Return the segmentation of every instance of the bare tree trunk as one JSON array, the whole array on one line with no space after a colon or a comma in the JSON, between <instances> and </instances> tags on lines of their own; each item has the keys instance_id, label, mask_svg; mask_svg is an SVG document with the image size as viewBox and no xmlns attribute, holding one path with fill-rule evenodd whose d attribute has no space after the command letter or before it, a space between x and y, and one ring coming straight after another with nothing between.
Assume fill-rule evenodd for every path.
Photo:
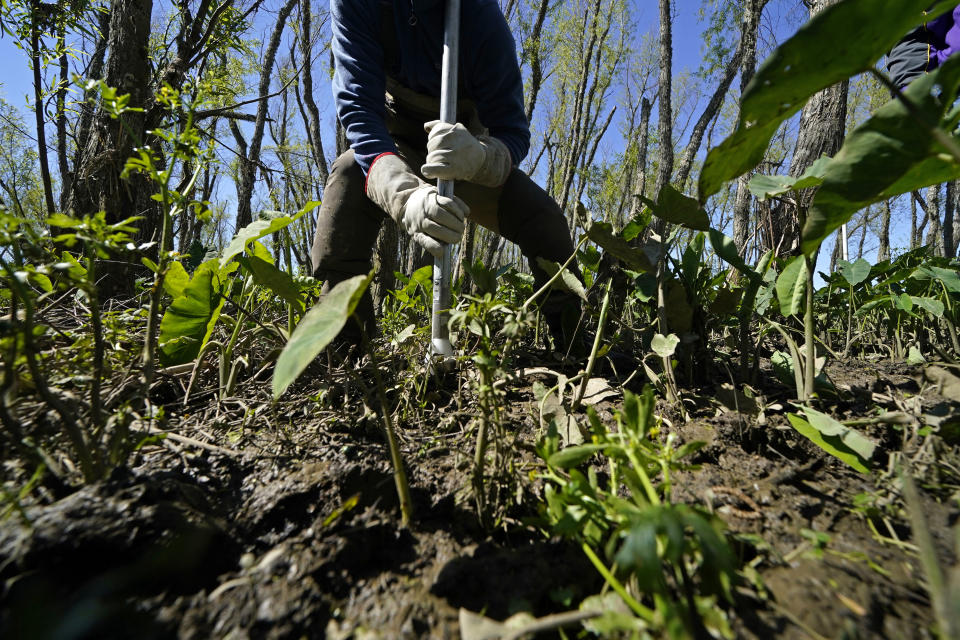
<instances>
[{"instance_id":1,"label":"bare tree trunk","mask_svg":"<svg viewBox=\"0 0 960 640\"><path fill-rule=\"evenodd\" d=\"M885 200L882 205L880 230L879 235L879 243L877 255L877 261L880 262L890 259L890 229L891 215L890 200Z\"/></svg>"},{"instance_id":2,"label":"bare tree trunk","mask_svg":"<svg viewBox=\"0 0 960 640\"><path fill-rule=\"evenodd\" d=\"M943 255L943 250L940 219L940 206L939 185L933 185L928 188L927 195L927 202L926 211L930 225L927 234L925 243L930 249L933 255Z\"/></svg>"},{"instance_id":3,"label":"bare tree trunk","mask_svg":"<svg viewBox=\"0 0 960 640\"><path fill-rule=\"evenodd\" d=\"M371 292L377 317L388 292L396 289L396 281L395 272L397 268L397 258L399 238L397 225L387 220L380 228L375 247L374 260L374 266L376 274L372 283Z\"/></svg>"},{"instance_id":4,"label":"bare tree trunk","mask_svg":"<svg viewBox=\"0 0 960 640\"><path fill-rule=\"evenodd\" d=\"M300 7L301 19L301 30L300 39L303 58L302 74L303 78L303 96L309 116L309 121L306 125L309 140L314 159L320 173L320 179L325 184L329 174L325 158L321 136L319 111L313 96L312 63L312 50L313 36L311 26L311 17L310 0L302 0Z\"/></svg>"},{"instance_id":5,"label":"bare tree trunk","mask_svg":"<svg viewBox=\"0 0 960 640\"><path fill-rule=\"evenodd\" d=\"M252 222L252 199L257 166L260 164L260 154L267 114L267 102L276 54L286 22L298 0L287 0L280 10L264 54L258 89L258 105L253 134L249 143L247 156L241 160L237 190L237 209L235 229L239 230Z\"/></svg>"},{"instance_id":6,"label":"bare tree trunk","mask_svg":"<svg viewBox=\"0 0 960 640\"><path fill-rule=\"evenodd\" d=\"M646 196L647 149L649 142L649 122L653 104L644 96L641 101L641 109L639 129L637 162L634 180L634 191L629 218L634 219L638 217L642 209L642 203L641 198Z\"/></svg>"},{"instance_id":7,"label":"bare tree trunk","mask_svg":"<svg viewBox=\"0 0 960 640\"><path fill-rule=\"evenodd\" d=\"M527 103L525 111L528 122L532 121L533 112L535 108L539 91L542 84L543 75L541 51L542 46L541 39L542 28L550 0L540 0L540 4L535 22L528 41L530 45L530 80Z\"/></svg>"},{"instance_id":8,"label":"bare tree trunk","mask_svg":"<svg viewBox=\"0 0 960 640\"><path fill-rule=\"evenodd\" d=\"M661 190L669 183L673 171L672 112L672 31L671 0L659 0L659 19L660 37L659 41L658 116L658 132L659 158L654 197L658 197ZM655 223L655 227L659 232L665 226L659 217Z\"/></svg>"},{"instance_id":9,"label":"bare tree trunk","mask_svg":"<svg viewBox=\"0 0 960 640\"><path fill-rule=\"evenodd\" d=\"M946 182L946 193L944 215L942 229L942 236L943 255L948 258L954 257L956 253L956 239L954 235L954 224L956 216L958 193L958 181Z\"/></svg>"},{"instance_id":10,"label":"bare tree trunk","mask_svg":"<svg viewBox=\"0 0 960 640\"><path fill-rule=\"evenodd\" d=\"M52 181L50 173L46 140L44 111L43 88L40 48L40 10L39 2L34 2L32 6L32 11L30 27L30 55L33 74L34 96L34 107L38 152L44 196L48 215L52 215L55 211L55 206L52 189Z\"/></svg>"},{"instance_id":11,"label":"bare tree trunk","mask_svg":"<svg viewBox=\"0 0 960 640\"><path fill-rule=\"evenodd\" d=\"M58 46L61 52L59 59L60 78L56 94L56 119L58 168L61 180L59 204L61 210L66 210L67 196L70 190L71 177L67 157L67 130L66 101L67 89L69 81L69 65L64 32L62 26L58 37Z\"/></svg>"},{"instance_id":12,"label":"bare tree trunk","mask_svg":"<svg viewBox=\"0 0 960 640\"><path fill-rule=\"evenodd\" d=\"M756 69L757 40L759 24L763 9L768 0L750 0L746 3L741 30L741 39L743 52L741 62L741 68L740 91L742 96ZM733 237L735 245L740 256L746 257L749 240L751 236L750 229L750 206L753 199L748 187L749 176L743 175L738 180L733 212Z\"/></svg>"},{"instance_id":13,"label":"bare tree trunk","mask_svg":"<svg viewBox=\"0 0 960 640\"><path fill-rule=\"evenodd\" d=\"M919 235L918 231L917 208L917 201L916 192L912 192L910 199L910 211L911 217L910 238L910 242L909 246L910 250L916 249L919 243L918 239Z\"/></svg>"},{"instance_id":14,"label":"bare tree trunk","mask_svg":"<svg viewBox=\"0 0 960 640\"><path fill-rule=\"evenodd\" d=\"M751 28L746 19L741 23L741 36L736 50L730 60L722 78L711 98L694 127L685 150L681 158L677 171L675 181L680 190L684 188L695 157L699 149L708 126L716 117L735 76L742 67L741 61L743 57L748 37L744 30ZM756 34L753 38L754 50L756 45Z\"/></svg>"},{"instance_id":15,"label":"bare tree trunk","mask_svg":"<svg viewBox=\"0 0 960 640\"><path fill-rule=\"evenodd\" d=\"M832 156L838 151L843 141L845 130L848 81L843 81L814 95L802 109L797 140L789 170L790 177L799 177L822 155ZM799 246L799 214L795 207L786 206L773 209L776 213L773 218L773 243L779 247L778 254L793 253ZM830 5L836 4L839 0L811 0L807 3L812 17ZM812 199L815 189L809 189L800 195L800 207L805 208Z\"/></svg>"}]
</instances>

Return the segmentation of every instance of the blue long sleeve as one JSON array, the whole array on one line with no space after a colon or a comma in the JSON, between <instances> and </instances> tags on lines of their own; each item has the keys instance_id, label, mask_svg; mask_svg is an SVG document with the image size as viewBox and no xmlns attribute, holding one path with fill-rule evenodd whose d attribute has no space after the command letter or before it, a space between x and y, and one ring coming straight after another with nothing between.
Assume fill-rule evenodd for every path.
<instances>
[{"instance_id":1,"label":"blue long sleeve","mask_svg":"<svg viewBox=\"0 0 960 640\"><path fill-rule=\"evenodd\" d=\"M357 159L365 175L376 156L396 150L385 124L384 94L387 72L405 86L419 93L439 98L443 40L443 2L391 0L399 59L385 61L381 37L381 0L331 0L332 42L335 69L333 87L338 116ZM462 0L461 32L459 73L461 95L475 102L481 123L509 149L514 163L518 164L529 151L530 134L523 107L522 78L517 61L514 41L507 24L495 0Z\"/></svg>"}]
</instances>

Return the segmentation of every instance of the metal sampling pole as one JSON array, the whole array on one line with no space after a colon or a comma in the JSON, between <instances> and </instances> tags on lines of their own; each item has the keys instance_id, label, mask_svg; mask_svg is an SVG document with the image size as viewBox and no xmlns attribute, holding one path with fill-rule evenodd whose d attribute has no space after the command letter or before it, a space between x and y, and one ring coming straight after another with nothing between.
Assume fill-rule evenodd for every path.
<instances>
[{"instance_id":1,"label":"metal sampling pole","mask_svg":"<svg viewBox=\"0 0 960 640\"><path fill-rule=\"evenodd\" d=\"M433 291L431 355L442 359L444 368L452 367L454 354L449 338L450 281L452 272L452 250L450 245L445 245L442 258L435 259L433 275ZM447 0L441 78L441 121L452 124L456 122L460 23L460 0ZM438 193L443 196L452 197L454 193L454 180L438 180Z\"/></svg>"}]
</instances>

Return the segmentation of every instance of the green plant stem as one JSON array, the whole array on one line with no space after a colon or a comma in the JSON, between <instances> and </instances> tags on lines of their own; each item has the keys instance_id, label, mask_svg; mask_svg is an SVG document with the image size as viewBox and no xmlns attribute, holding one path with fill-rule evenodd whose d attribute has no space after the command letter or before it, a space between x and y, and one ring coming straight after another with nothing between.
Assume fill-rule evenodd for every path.
<instances>
[{"instance_id":1,"label":"green plant stem","mask_svg":"<svg viewBox=\"0 0 960 640\"><path fill-rule=\"evenodd\" d=\"M574 250L574 251L560 267L556 273L539 289L526 300L521 310L525 315L529 310L530 305L540 296L550 289L552 286L562 275L563 270L567 268L575 258L577 250L581 248L588 238L588 235L583 235Z\"/></svg>"},{"instance_id":2,"label":"green plant stem","mask_svg":"<svg viewBox=\"0 0 960 640\"><path fill-rule=\"evenodd\" d=\"M596 357L602 340L603 331L606 323L610 300L610 290L612 278L607 281L596 333L586 368L579 387L577 395L572 406L572 411L577 411L579 408L596 361Z\"/></svg>"},{"instance_id":3,"label":"green plant stem","mask_svg":"<svg viewBox=\"0 0 960 640\"><path fill-rule=\"evenodd\" d=\"M219 376L220 382L221 398L225 397L232 392L229 381L234 365L232 355L238 339L242 326L242 321L241 317L237 317L230 337L226 345L221 354L219 368ZM241 288L240 299L236 306L243 316L245 311L244 306L250 298L248 292L253 283L252 276L247 276Z\"/></svg>"},{"instance_id":4,"label":"green plant stem","mask_svg":"<svg viewBox=\"0 0 960 640\"><path fill-rule=\"evenodd\" d=\"M901 471L904 495L908 510L914 540L919 551L920 560L927 578L927 588L937 620L939 636L946 640L958 637L955 633L960 632L960 620L956 611L951 611L951 594L943 575L928 524L924 515L918 492L912 478L906 470Z\"/></svg>"},{"instance_id":5,"label":"green plant stem","mask_svg":"<svg viewBox=\"0 0 960 640\"><path fill-rule=\"evenodd\" d=\"M394 478L399 501L403 526L408 527L413 519L413 507L408 482L390 412L387 403L382 379L374 350L364 332L362 339L366 350L370 357L383 424L394 472Z\"/></svg>"},{"instance_id":6,"label":"green plant stem","mask_svg":"<svg viewBox=\"0 0 960 640\"><path fill-rule=\"evenodd\" d=\"M654 612L640 603L628 593L623 585L612 573L598 557L587 543L583 542L581 547L588 558L597 570L611 587L623 600L626 605L638 616L651 625L654 621Z\"/></svg>"},{"instance_id":7,"label":"green plant stem","mask_svg":"<svg viewBox=\"0 0 960 640\"><path fill-rule=\"evenodd\" d=\"M657 288L657 317L659 332L664 336L668 335L669 331L666 313L666 305L664 289L664 273L666 266L666 259L662 257L658 263L656 276ZM686 413L680 401L673 369L672 361L670 356L662 356L661 360L663 369L668 402L678 405L685 417Z\"/></svg>"},{"instance_id":8,"label":"green plant stem","mask_svg":"<svg viewBox=\"0 0 960 640\"><path fill-rule=\"evenodd\" d=\"M806 266L806 306L804 319L805 339L805 356L803 402L809 402L812 397L814 390L816 351L816 347L814 339L814 317L813 262L810 256L805 254L804 258Z\"/></svg>"},{"instance_id":9,"label":"green plant stem","mask_svg":"<svg viewBox=\"0 0 960 640\"><path fill-rule=\"evenodd\" d=\"M489 417L490 409L488 396L492 393L492 380L489 370L485 367L481 367L481 378L480 401L481 415L479 421L472 477L472 484L479 515L483 521L485 510L484 472L485 466L486 451L488 444L488 430L490 421Z\"/></svg>"},{"instance_id":10,"label":"green plant stem","mask_svg":"<svg viewBox=\"0 0 960 640\"><path fill-rule=\"evenodd\" d=\"M944 291L945 311L942 318L950 336L953 348L955 353L960 357L960 340L958 337L956 326L951 317L953 310L950 301L950 294L944 283L940 280L940 284Z\"/></svg>"},{"instance_id":11,"label":"green plant stem","mask_svg":"<svg viewBox=\"0 0 960 640\"><path fill-rule=\"evenodd\" d=\"M159 326L159 313L165 275L169 262L169 255L167 247L172 231L172 209L170 196L167 184L165 180L161 185L161 199L162 217L161 234L158 257L158 268L154 278L148 310L146 333L142 354L142 386L143 400L146 406L150 408L150 391L155 371L155 360L157 337ZM152 417L152 411L148 414Z\"/></svg>"},{"instance_id":12,"label":"green plant stem","mask_svg":"<svg viewBox=\"0 0 960 640\"><path fill-rule=\"evenodd\" d=\"M94 429L94 437L99 442L104 424L101 398L105 348L103 334L102 320L96 283L96 260L93 248L88 245L85 249L87 256L87 275L86 280L89 285L86 291L90 305L90 315L94 341L93 368L90 396L91 419Z\"/></svg>"}]
</instances>

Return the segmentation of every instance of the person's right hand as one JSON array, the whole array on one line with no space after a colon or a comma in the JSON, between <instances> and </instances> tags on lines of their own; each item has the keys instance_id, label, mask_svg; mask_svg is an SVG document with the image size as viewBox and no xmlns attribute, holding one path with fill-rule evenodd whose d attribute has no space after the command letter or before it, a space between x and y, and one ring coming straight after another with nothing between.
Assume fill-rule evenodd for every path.
<instances>
[{"instance_id":1,"label":"person's right hand","mask_svg":"<svg viewBox=\"0 0 960 640\"><path fill-rule=\"evenodd\" d=\"M405 205L402 220L403 227L416 242L436 258L442 258L444 245L460 242L465 227L464 220L469 213L469 208L463 200L455 196L451 198L439 195L435 185L422 185L411 194Z\"/></svg>"}]
</instances>

